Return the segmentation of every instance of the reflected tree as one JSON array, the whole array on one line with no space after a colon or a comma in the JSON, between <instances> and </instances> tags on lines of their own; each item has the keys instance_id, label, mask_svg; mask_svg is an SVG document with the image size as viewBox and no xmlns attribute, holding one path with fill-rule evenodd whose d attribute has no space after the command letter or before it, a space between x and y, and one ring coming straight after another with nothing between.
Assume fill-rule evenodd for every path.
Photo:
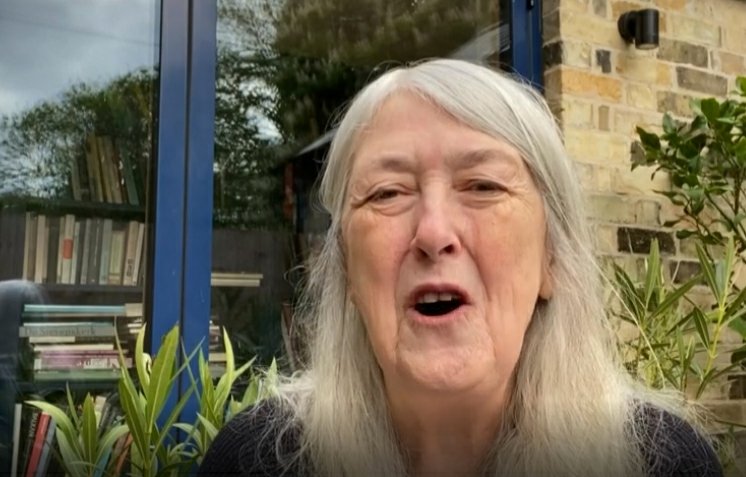
<instances>
[{"instance_id":1,"label":"reflected tree","mask_svg":"<svg viewBox=\"0 0 746 477\"><path fill-rule=\"evenodd\" d=\"M25 111L0 117L0 195L10 196L57 198L68 198L72 196L70 182L72 167L85 153L84 145L87 137L92 134L113 137L121 154L126 154L133 167L142 167L149 163L152 125L152 101L154 74L146 70L138 70L118 78L103 86L80 84L73 86L57 99L45 101Z\"/></svg>"}]
</instances>

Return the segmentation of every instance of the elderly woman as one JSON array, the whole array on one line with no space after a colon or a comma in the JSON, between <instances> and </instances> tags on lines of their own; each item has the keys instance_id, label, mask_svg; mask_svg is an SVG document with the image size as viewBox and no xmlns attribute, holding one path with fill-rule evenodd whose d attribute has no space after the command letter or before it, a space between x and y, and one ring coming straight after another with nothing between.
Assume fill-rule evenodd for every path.
<instances>
[{"instance_id":1,"label":"elderly woman","mask_svg":"<svg viewBox=\"0 0 746 477\"><path fill-rule=\"evenodd\" d=\"M332 144L321 187L322 199L332 218L324 248L312 266L303 311L310 328L310 356L307 369L287 381L276 398L234 418L219 434L201 465L201 475L305 475L338 476L487 475L562 476L721 475L720 466L708 442L681 417L674 400L637 387L619 364L602 302L599 271L594 260L578 182L556 126L543 100L531 89L485 67L452 60L436 60L388 72L358 94L342 120Z\"/></svg>"}]
</instances>

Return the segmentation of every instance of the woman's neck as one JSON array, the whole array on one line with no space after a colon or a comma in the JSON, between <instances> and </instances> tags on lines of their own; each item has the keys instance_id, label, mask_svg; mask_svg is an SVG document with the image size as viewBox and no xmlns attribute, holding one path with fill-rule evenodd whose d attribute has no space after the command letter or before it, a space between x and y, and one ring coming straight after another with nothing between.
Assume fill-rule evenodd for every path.
<instances>
[{"instance_id":1,"label":"woman's neck","mask_svg":"<svg viewBox=\"0 0 746 477\"><path fill-rule=\"evenodd\" d=\"M419 476L432 475L457 475L462 476L479 474L496 438L506 404L507 393L505 389L480 390L448 395L442 392L405 393L386 387L389 406L395 430L408 457L411 474Z\"/></svg>"}]
</instances>

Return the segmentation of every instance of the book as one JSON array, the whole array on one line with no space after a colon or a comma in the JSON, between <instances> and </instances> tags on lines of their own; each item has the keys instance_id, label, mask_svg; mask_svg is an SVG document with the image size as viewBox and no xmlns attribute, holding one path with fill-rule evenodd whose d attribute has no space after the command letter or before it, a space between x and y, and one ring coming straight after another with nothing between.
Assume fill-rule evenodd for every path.
<instances>
[{"instance_id":1,"label":"book","mask_svg":"<svg viewBox=\"0 0 746 477\"><path fill-rule=\"evenodd\" d=\"M98 154L98 146L96 137L93 135L89 135L86 140L86 145L85 150L89 176L89 184L91 191L91 200L99 202L104 202L103 189L103 185L101 181L101 175Z\"/></svg>"},{"instance_id":2,"label":"book","mask_svg":"<svg viewBox=\"0 0 746 477\"><path fill-rule=\"evenodd\" d=\"M28 456L27 465L25 476L28 477L35 477L37 468L39 465L44 444L46 437L46 433L51 417L48 413L42 412L39 417L38 424L33 439L30 456Z\"/></svg>"},{"instance_id":3,"label":"book","mask_svg":"<svg viewBox=\"0 0 746 477\"><path fill-rule=\"evenodd\" d=\"M69 369L67 370L58 370L36 371L33 376L34 382L48 382L81 381L114 381L120 378L120 371L117 369Z\"/></svg>"},{"instance_id":4,"label":"book","mask_svg":"<svg viewBox=\"0 0 746 477\"><path fill-rule=\"evenodd\" d=\"M82 230L83 237L82 250L79 267L79 277L77 283L82 284L88 283L88 272L89 252L91 240L91 234L92 220L86 217Z\"/></svg>"},{"instance_id":5,"label":"book","mask_svg":"<svg viewBox=\"0 0 746 477\"><path fill-rule=\"evenodd\" d=\"M46 234L47 230L46 225L46 217L41 214L37 216L36 235L36 243L35 250L36 248L34 275L34 282L39 283L44 283L46 276Z\"/></svg>"},{"instance_id":6,"label":"book","mask_svg":"<svg viewBox=\"0 0 746 477\"><path fill-rule=\"evenodd\" d=\"M145 268L141 266L144 259L145 254L144 249L146 227L144 223L138 223L138 228L137 241L134 264L133 275L132 281L131 285L137 285L140 281L141 270Z\"/></svg>"},{"instance_id":7,"label":"book","mask_svg":"<svg viewBox=\"0 0 746 477\"><path fill-rule=\"evenodd\" d=\"M35 473L35 477L46 477L52 454L52 449L55 437L56 421L50 418L46 432L43 440L41 453L38 465Z\"/></svg>"},{"instance_id":8,"label":"book","mask_svg":"<svg viewBox=\"0 0 746 477\"><path fill-rule=\"evenodd\" d=\"M78 284L80 254L81 244L81 228L84 224L84 221L74 219L73 246L71 261L71 265L69 273L66 283L73 284Z\"/></svg>"},{"instance_id":9,"label":"book","mask_svg":"<svg viewBox=\"0 0 746 477\"><path fill-rule=\"evenodd\" d=\"M125 316L127 312L127 306L123 305L69 305L47 304L25 304L23 310L24 316L39 315L45 316L52 315L79 316L108 316L112 317L119 316Z\"/></svg>"},{"instance_id":10,"label":"book","mask_svg":"<svg viewBox=\"0 0 746 477\"><path fill-rule=\"evenodd\" d=\"M120 367L118 351L111 350L103 351L97 351L45 351L39 352L35 358L33 367L34 371L77 369L85 370L92 369L108 369ZM125 357L124 362L126 367L131 367L132 361L130 357Z\"/></svg>"},{"instance_id":11,"label":"book","mask_svg":"<svg viewBox=\"0 0 746 477\"><path fill-rule=\"evenodd\" d=\"M46 224L47 226L47 234L45 243L47 266L45 283L57 283L57 267L60 244L60 221L61 217L57 216L48 216Z\"/></svg>"},{"instance_id":12,"label":"book","mask_svg":"<svg viewBox=\"0 0 746 477\"><path fill-rule=\"evenodd\" d=\"M118 222L114 224L112 232L108 279L107 280L108 284L113 285L121 285L122 283L126 236L126 224Z\"/></svg>"},{"instance_id":13,"label":"book","mask_svg":"<svg viewBox=\"0 0 746 477\"><path fill-rule=\"evenodd\" d=\"M66 214L61 221L60 246L57 283L67 284L71 283L70 278L72 263L74 242L75 220L75 216L71 214Z\"/></svg>"},{"instance_id":14,"label":"book","mask_svg":"<svg viewBox=\"0 0 746 477\"><path fill-rule=\"evenodd\" d=\"M127 224L126 245L124 256L124 266L122 282L123 285L136 285L135 264L138 242L138 237L139 224L135 221L131 221Z\"/></svg>"},{"instance_id":15,"label":"book","mask_svg":"<svg viewBox=\"0 0 746 477\"><path fill-rule=\"evenodd\" d=\"M95 342L89 343L79 342L75 342L76 337L68 337L74 340L68 343L58 344L39 344L34 347L34 351L39 353L46 352L74 352L72 353L91 351L107 351L115 349L114 343L107 343ZM34 336L28 339L33 340Z\"/></svg>"},{"instance_id":16,"label":"book","mask_svg":"<svg viewBox=\"0 0 746 477\"><path fill-rule=\"evenodd\" d=\"M23 407L23 403L16 403L14 409L13 433L12 442L13 444L11 460L11 476L15 476L18 475L19 458L21 439L21 424Z\"/></svg>"},{"instance_id":17,"label":"book","mask_svg":"<svg viewBox=\"0 0 746 477\"><path fill-rule=\"evenodd\" d=\"M102 285L108 284L108 279L112 240L113 224L113 220L106 217L103 221L101 240L101 245L99 266L98 273L98 283Z\"/></svg>"},{"instance_id":18,"label":"book","mask_svg":"<svg viewBox=\"0 0 746 477\"><path fill-rule=\"evenodd\" d=\"M92 219L92 229L90 239L90 247L87 276L88 278L87 284L97 284L99 277L99 267L101 251L101 240L103 228L103 220L99 218Z\"/></svg>"},{"instance_id":19,"label":"book","mask_svg":"<svg viewBox=\"0 0 746 477\"><path fill-rule=\"evenodd\" d=\"M36 237L37 217L35 213L31 212L26 212L25 217L24 244L24 265L22 277L25 280L34 281L34 274L36 255Z\"/></svg>"},{"instance_id":20,"label":"book","mask_svg":"<svg viewBox=\"0 0 746 477\"><path fill-rule=\"evenodd\" d=\"M25 475L28 467L29 458L32 448L41 413L40 409L23 403L22 420L22 427L24 435L23 442L19 447L19 449L23 449L19 454L18 473L15 475Z\"/></svg>"},{"instance_id":21,"label":"book","mask_svg":"<svg viewBox=\"0 0 746 477\"><path fill-rule=\"evenodd\" d=\"M111 337L115 336L116 329L111 323L81 322L47 323L25 323L19 327L19 337L46 336L64 336L87 337Z\"/></svg>"}]
</instances>

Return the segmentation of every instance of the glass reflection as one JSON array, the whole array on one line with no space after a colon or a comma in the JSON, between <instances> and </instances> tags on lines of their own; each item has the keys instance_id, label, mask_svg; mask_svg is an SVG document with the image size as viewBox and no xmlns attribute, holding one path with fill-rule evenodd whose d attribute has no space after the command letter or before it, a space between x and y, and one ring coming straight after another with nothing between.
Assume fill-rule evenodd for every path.
<instances>
[{"instance_id":1,"label":"glass reflection","mask_svg":"<svg viewBox=\"0 0 746 477\"><path fill-rule=\"evenodd\" d=\"M213 290L213 324L226 326L238 347L241 361L257 354L266 362L270 357L283 352L286 364L297 365L303 339L288 335L294 292L301 274L297 266L309 258L327 226L327 218L314 201L313 191L327 147L334 133L330 130L336 114L363 85L390 67L429 57L454 57L505 68L509 51L508 0L364 0L350 1L324 0L219 0L218 5L218 54L214 180L214 276L258 276L262 279L249 286L215 286ZM217 345L211 354L220 357Z\"/></svg>"}]
</instances>

